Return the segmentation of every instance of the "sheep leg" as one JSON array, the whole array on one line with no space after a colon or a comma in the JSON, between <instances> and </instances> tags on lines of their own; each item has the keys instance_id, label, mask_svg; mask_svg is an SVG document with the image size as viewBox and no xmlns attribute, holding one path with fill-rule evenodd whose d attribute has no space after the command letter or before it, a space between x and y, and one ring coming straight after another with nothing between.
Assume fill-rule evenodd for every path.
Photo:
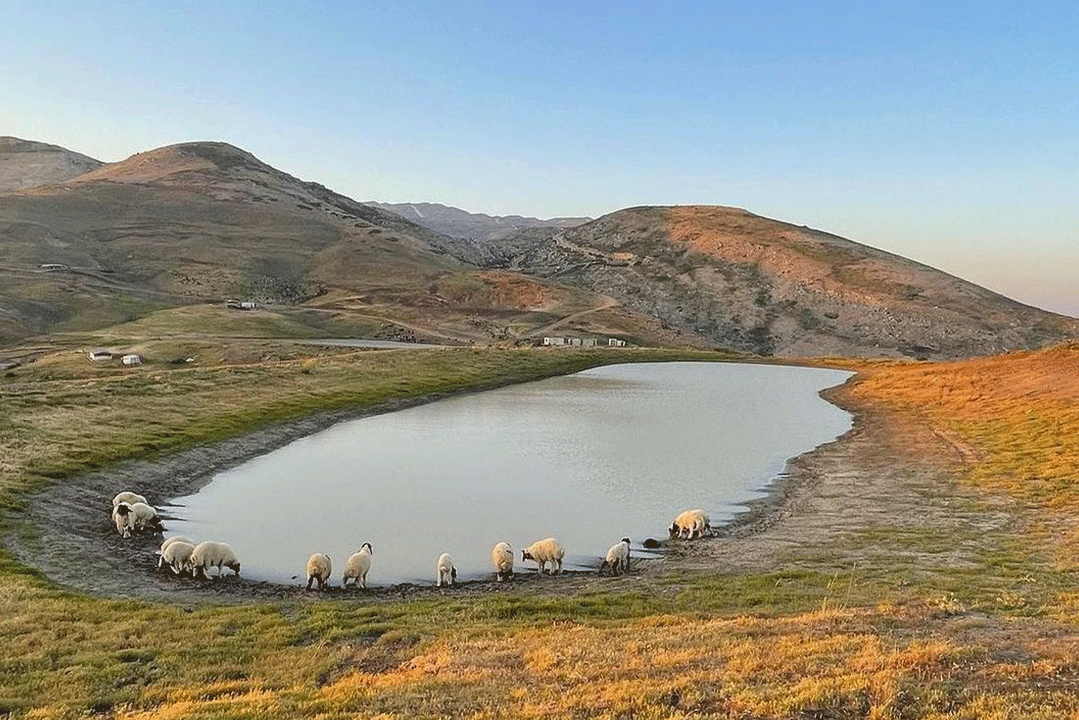
<instances>
[{"instance_id":1,"label":"sheep leg","mask_svg":"<svg viewBox=\"0 0 1079 720\"><path fill-rule=\"evenodd\" d=\"M558 559L554 561L557 565L556 569L554 574L561 574L562 572L562 559Z\"/></svg>"}]
</instances>

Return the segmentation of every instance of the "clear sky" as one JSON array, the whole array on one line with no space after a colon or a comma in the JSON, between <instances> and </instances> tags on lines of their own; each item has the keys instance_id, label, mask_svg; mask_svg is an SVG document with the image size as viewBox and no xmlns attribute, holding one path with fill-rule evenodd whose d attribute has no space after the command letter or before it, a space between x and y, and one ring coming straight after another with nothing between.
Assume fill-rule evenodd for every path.
<instances>
[{"instance_id":1,"label":"clear sky","mask_svg":"<svg viewBox=\"0 0 1079 720\"><path fill-rule=\"evenodd\" d=\"M375 2L71 2L0 0L0 133L58 144L110 162L161 145L190 140L223 140L245 148L276 167L362 200L434 201L492 214L597 215L631 205L703 203L742 206L758 214L816 227L918 260L1043 308L1079 314L1079 2L806 2Z\"/></svg>"}]
</instances>

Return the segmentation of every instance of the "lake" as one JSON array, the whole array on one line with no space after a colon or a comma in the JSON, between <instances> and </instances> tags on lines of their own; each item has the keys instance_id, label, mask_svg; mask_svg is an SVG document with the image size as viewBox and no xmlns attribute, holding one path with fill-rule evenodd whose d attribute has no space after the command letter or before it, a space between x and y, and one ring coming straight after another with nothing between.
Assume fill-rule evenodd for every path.
<instances>
[{"instance_id":1,"label":"lake","mask_svg":"<svg viewBox=\"0 0 1079 720\"><path fill-rule=\"evenodd\" d=\"M596 567L609 546L628 535L636 545L648 537L664 538L672 518L684 509L703 507L716 525L728 520L784 470L786 460L840 436L850 428L850 415L818 397L819 390L844 382L849 372L769 365L678 362L605 366L570 375L452 398L391 413L347 421L215 475L198 493L172 501L168 533L230 542L241 561L245 578L303 584L306 559L314 552L328 553L333 563L333 585L339 585L346 557L368 541L374 549L369 585L434 581L436 560L443 551L452 554L461 580L491 577L490 548L503 539L514 547L516 572L522 571L521 548L552 535L567 548L566 568Z\"/></svg>"}]
</instances>

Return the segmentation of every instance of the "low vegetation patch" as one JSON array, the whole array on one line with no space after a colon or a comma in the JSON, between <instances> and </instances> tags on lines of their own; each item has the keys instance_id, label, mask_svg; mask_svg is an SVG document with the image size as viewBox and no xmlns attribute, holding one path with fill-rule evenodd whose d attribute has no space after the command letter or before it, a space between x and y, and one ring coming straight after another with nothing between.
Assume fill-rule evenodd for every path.
<instances>
[{"instance_id":1,"label":"low vegetation patch","mask_svg":"<svg viewBox=\"0 0 1079 720\"><path fill-rule=\"evenodd\" d=\"M939 548L973 539L964 529L890 530L886 523L843 539L862 559L853 564L807 547L792 548L776 566L748 572L717 567L697 572L677 570L642 589L620 581L606 589L562 597L529 587L462 599L432 595L401 602L324 602L314 599L221 606L166 604L73 595L0 551L0 714L40 717L262 717L941 718L1060 718L1079 712L1076 619L1079 597L1071 588L1070 569L1043 565L1045 533L1066 525L1078 499L1066 466L1079 467L1079 390L1073 375L1079 347L951 364L866 364L843 396L862 412L879 406L928 424L955 447L956 476L989 497L1000 492L1031 506L1006 533L985 538L975 566L924 574L895 558L901 548ZM0 380L0 499L9 511L3 532L19 532L16 514L25 489L68 480L83 470L243 433L256 427L325 410L379 406L565 373L608 362L721 358L715 353L455 349L393 352L331 352L306 358L194 367L149 365L129 371L63 363L33 363Z\"/></svg>"}]
</instances>

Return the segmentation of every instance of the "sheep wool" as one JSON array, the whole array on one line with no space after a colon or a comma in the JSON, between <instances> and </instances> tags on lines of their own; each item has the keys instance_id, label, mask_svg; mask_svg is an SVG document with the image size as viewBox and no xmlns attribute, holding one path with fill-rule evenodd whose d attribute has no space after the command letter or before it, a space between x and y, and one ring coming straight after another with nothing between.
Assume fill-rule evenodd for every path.
<instances>
[{"instance_id":1,"label":"sheep wool","mask_svg":"<svg viewBox=\"0 0 1079 720\"><path fill-rule=\"evenodd\" d=\"M365 542L356 553L353 554L347 559L342 580L342 587L346 587L349 580L353 580L353 585L359 584L360 587L366 589L366 578L371 566L372 548L370 544Z\"/></svg>"},{"instance_id":2,"label":"sheep wool","mask_svg":"<svg viewBox=\"0 0 1079 720\"><path fill-rule=\"evenodd\" d=\"M134 516L132 515L130 506L125 503L121 503L113 508L112 515L112 519L119 534L125 538L130 537L132 528L134 527Z\"/></svg>"},{"instance_id":3,"label":"sheep wool","mask_svg":"<svg viewBox=\"0 0 1079 720\"><path fill-rule=\"evenodd\" d=\"M209 577L208 572L209 568L217 566L218 570L217 577L222 576L224 566L233 570L235 574L239 576L240 564L231 547L225 543L209 541L205 541L195 546L190 558L190 563L194 576L200 573L205 577Z\"/></svg>"},{"instance_id":4,"label":"sheep wool","mask_svg":"<svg viewBox=\"0 0 1079 720\"><path fill-rule=\"evenodd\" d=\"M504 579L511 578L513 574L513 564L514 562L512 549L509 543L505 542L499 542L493 548L491 554L492 563L495 569L497 581L503 581Z\"/></svg>"},{"instance_id":5,"label":"sheep wool","mask_svg":"<svg viewBox=\"0 0 1079 720\"><path fill-rule=\"evenodd\" d=\"M606 567L610 567L614 575L618 575L628 571L630 550L630 546L631 542L629 538L623 538L620 542L615 545L611 546L607 552L606 557L600 567L599 572L602 572Z\"/></svg>"},{"instance_id":6,"label":"sheep wool","mask_svg":"<svg viewBox=\"0 0 1079 720\"><path fill-rule=\"evenodd\" d=\"M194 545L188 542L176 541L168 545L161 553L158 566L160 568L167 563L173 571L175 575L180 575L183 571L191 569L191 556L195 549Z\"/></svg>"},{"instance_id":7,"label":"sheep wool","mask_svg":"<svg viewBox=\"0 0 1079 720\"><path fill-rule=\"evenodd\" d=\"M130 505L130 510L133 520L135 529L143 529L150 528L156 531L163 531L163 526L155 508L143 502L137 502Z\"/></svg>"},{"instance_id":8,"label":"sheep wool","mask_svg":"<svg viewBox=\"0 0 1079 720\"><path fill-rule=\"evenodd\" d=\"M172 544L178 542L188 543L194 546L196 543L188 537L176 535L177 536L172 536L164 540L159 550L159 554L161 554Z\"/></svg>"},{"instance_id":9,"label":"sheep wool","mask_svg":"<svg viewBox=\"0 0 1079 720\"><path fill-rule=\"evenodd\" d=\"M565 553L563 546L554 538L549 538L537 541L522 551L522 560L534 560L538 565L538 573L543 574L547 563L551 563L552 568L549 574L557 574L562 572L562 563Z\"/></svg>"},{"instance_id":10,"label":"sheep wool","mask_svg":"<svg viewBox=\"0 0 1079 720\"><path fill-rule=\"evenodd\" d=\"M699 509L685 511L678 515L669 529L670 538L676 538L694 539L703 537L706 532L710 530L710 521L704 510Z\"/></svg>"},{"instance_id":11,"label":"sheep wool","mask_svg":"<svg viewBox=\"0 0 1079 720\"><path fill-rule=\"evenodd\" d=\"M312 581L317 582L319 591L323 590L330 577L332 566L330 558L326 554L320 553L316 553L309 558L306 565L307 585L307 590L311 589Z\"/></svg>"},{"instance_id":12,"label":"sheep wool","mask_svg":"<svg viewBox=\"0 0 1079 720\"><path fill-rule=\"evenodd\" d=\"M115 496L112 501L112 504L114 508L121 503L125 503L129 505L136 503L147 503L147 499L143 496L130 491L122 491Z\"/></svg>"},{"instance_id":13,"label":"sheep wool","mask_svg":"<svg viewBox=\"0 0 1079 720\"><path fill-rule=\"evenodd\" d=\"M435 586L440 587L445 583L450 585L454 585L457 577L457 572L450 555L444 552L438 559L436 565L437 582Z\"/></svg>"}]
</instances>

